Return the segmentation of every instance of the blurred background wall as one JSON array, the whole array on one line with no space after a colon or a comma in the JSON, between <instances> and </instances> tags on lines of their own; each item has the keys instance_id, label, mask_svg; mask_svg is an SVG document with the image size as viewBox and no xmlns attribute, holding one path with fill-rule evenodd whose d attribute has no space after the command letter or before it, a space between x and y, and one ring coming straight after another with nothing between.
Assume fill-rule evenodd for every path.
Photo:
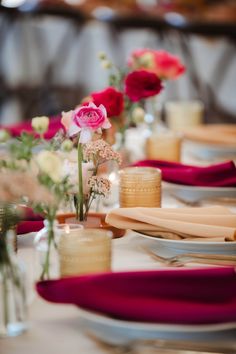
<instances>
[{"instance_id":1,"label":"blurred background wall","mask_svg":"<svg viewBox=\"0 0 236 354\"><path fill-rule=\"evenodd\" d=\"M59 7L58 2L42 4L36 1L10 0L1 1L0 14L0 116L1 124L9 124L40 115L54 115L64 110L68 110L78 105L81 99L92 91L104 88L107 84L107 72L100 67L97 53L104 50L118 66L125 66L130 52L135 49L146 47L158 49L164 48L173 53L180 56L187 67L187 73L177 81L168 86L160 98L163 102L172 99L188 99L199 98L206 104L207 121L218 122L236 122L236 52L235 21L231 19L229 29L226 25L218 35L217 27L210 27L210 32L200 30L209 20L198 23L200 31L190 30L184 33L181 29L181 18L183 21L183 12L178 13L171 11L172 19L172 26L166 27L166 16L163 23L163 14L159 12L156 17L150 17L150 13L130 10L130 2L127 8L130 12L119 11L108 5L106 1L85 11L74 7ZM151 5L155 7L157 2L153 1Z\"/></svg>"}]
</instances>

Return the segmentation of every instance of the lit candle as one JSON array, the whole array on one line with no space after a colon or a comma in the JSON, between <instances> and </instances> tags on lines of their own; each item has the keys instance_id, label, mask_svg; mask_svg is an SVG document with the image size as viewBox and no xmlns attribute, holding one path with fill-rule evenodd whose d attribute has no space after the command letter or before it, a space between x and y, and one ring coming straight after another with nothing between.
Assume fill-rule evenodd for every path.
<instances>
[{"instance_id":1,"label":"lit candle","mask_svg":"<svg viewBox=\"0 0 236 354\"><path fill-rule=\"evenodd\" d=\"M119 198L119 178L118 171L112 171L108 176L108 178L111 183L111 187L109 195L105 198L104 197L103 205L106 206L113 206L116 204L118 204Z\"/></svg>"},{"instance_id":2,"label":"lit candle","mask_svg":"<svg viewBox=\"0 0 236 354\"><path fill-rule=\"evenodd\" d=\"M197 100L192 100L188 101L170 101L165 104L166 119L168 127L172 130L180 131L184 128L197 126L203 123L204 111L204 106L202 102Z\"/></svg>"},{"instance_id":3,"label":"lit candle","mask_svg":"<svg viewBox=\"0 0 236 354\"><path fill-rule=\"evenodd\" d=\"M64 234L61 238L58 247L60 267L60 273L62 277L69 276L91 273L97 273L99 272L110 271L111 267L111 245L112 233L108 231L99 229L82 229L77 232L68 235Z\"/></svg>"},{"instance_id":4,"label":"lit candle","mask_svg":"<svg viewBox=\"0 0 236 354\"><path fill-rule=\"evenodd\" d=\"M83 229L84 228L83 225L79 224L72 224L66 223L64 224L59 224L56 226L57 234L57 236L56 234L58 240L62 237L60 236L66 235L68 236L73 234L77 234L79 230Z\"/></svg>"}]
</instances>

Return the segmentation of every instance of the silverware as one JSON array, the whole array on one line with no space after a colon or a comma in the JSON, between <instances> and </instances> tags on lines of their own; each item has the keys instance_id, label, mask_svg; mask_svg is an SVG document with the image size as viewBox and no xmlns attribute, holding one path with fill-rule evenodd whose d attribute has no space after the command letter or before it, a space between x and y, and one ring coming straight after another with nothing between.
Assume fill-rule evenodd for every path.
<instances>
[{"instance_id":1,"label":"silverware","mask_svg":"<svg viewBox=\"0 0 236 354\"><path fill-rule=\"evenodd\" d=\"M187 200L179 196L174 193L171 193L171 196L179 202L187 206L195 207L199 207L203 205L204 204L220 205L224 205L235 206L236 200L235 196L231 198L227 197L207 197L203 199L202 198L198 200Z\"/></svg>"},{"instance_id":2,"label":"silverware","mask_svg":"<svg viewBox=\"0 0 236 354\"><path fill-rule=\"evenodd\" d=\"M168 257L164 257L157 254L153 251L147 248L143 247L142 247L152 258L163 263L164 263L169 266L174 266L179 267L183 266L188 263L212 264L215 265L232 266L236 265L236 256L231 255L211 254L203 254L197 253L199 254L193 253L179 254L174 256Z\"/></svg>"},{"instance_id":3,"label":"silverware","mask_svg":"<svg viewBox=\"0 0 236 354\"><path fill-rule=\"evenodd\" d=\"M229 341L221 342L209 342L181 340L152 339L138 339L131 341L126 344L117 345L113 345L105 342L93 336L91 337L100 345L102 349L105 349L108 354L151 354L155 353L172 354L199 354L197 353L206 354L210 353L213 354L231 354L236 353L236 342Z\"/></svg>"}]
</instances>

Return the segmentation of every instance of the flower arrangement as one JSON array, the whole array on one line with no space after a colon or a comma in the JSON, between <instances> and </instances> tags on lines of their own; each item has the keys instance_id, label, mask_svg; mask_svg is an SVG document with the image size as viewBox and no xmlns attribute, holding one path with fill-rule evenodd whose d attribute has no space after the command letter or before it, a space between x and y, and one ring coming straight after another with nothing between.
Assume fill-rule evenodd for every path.
<instances>
[{"instance_id":1,"label":"flower arrangement","mask_svg":"<svg viewBox=\"0 0 236 354\"><path fill-rule=\"evenodd\" d=\"M174 80L181 76L185 71L185 67L177 57L165 51L161 51L149 49L140 49L132 52L128 58L127 67L124 69L120 69L115 66L103 52L99 54L102 67L108 71L108 76L109 86L101 91L91 93L84 104L88 104L88 102L92 102L97 105L102 105L106 108L108 117L110 118L115 131L120 131L124 141L124 133L127 128L144 120L145 114L144 106L145 100L160 94L164 87L164 82L168 80Z\"/></svg>"},{"instance_id":2,"label":"flower arrangement","mask_svg":"<svg viewBox=\"0 0 236 354\"><path fill-rule=\"evenodd\" d=\"M63 175L63 164L60 158L54 151L42 150L38 153L34 153L33 149L36 143L40 143L41 140L34 139L30 134L23 133L21 137L15 142L10 145L9 154L5 159L0 161L1 173L0 184L1 182L0 195L0 202L24 203L32 208L36 213L40 213L48 223L48 228L49 232L47 242L47 248L44 260L42 266L42 271L40 277L41 280L50 277L50 254L53 247L57 247L54 236L54 223L59 205L64 200L65 196L70 190L71 186L68 177Z\"/></svg>"},{"instance_id":3,"label":"flower arrangement","mask_svg":"<svg viewBox=\"0 0 236 354\"><path fill-rule=\"evenodd\" d=\"M17 197L29 205L38 213L42 214L47 221L49 231L47 249L40 279L49 278L49 263L51 250L56 244L54 234L54 222L59 207L68 195L74 194L77 220L85 221L91 205L97 196L107 196L110 190L110 183L108 179L99 176L100 166L108 161L113 160L119 164L121 160L120 155L112 150L111 146L101 138L102 131L111 127L105 107L101 105L97 106L92 102L86 106L81 106L68 112L63 112L61 121L65 129L56 139L46 142L43 135L48 131L49 121L47 117L37 117L32 119L32 127L40 138L35 138L32 134L22 133L20 137L9 145L8 156L0 161L0 168L2 172L2 186L5 186L0 191L0 200L4 200L8 195L10 199L14 199L12 193L18 193ZM75 146L77 150L77 180L72 184L71 173L68 163L68 155ZM31 195L34 191L35 180L39 183L37 187L39 199L36 203L31 203ZM25 174L25 180L17 181L17 171ZM10 188L7 180L8 174L12 177L8 180L16 179ZM27 194L24 189L26 183L30 189Z\"/></svg>"},{"instance_id":4,"label":"flower arrangement","mask_svg":"<svg viewBox=\"0 0 236 354\"><path fill-rule=\"evenodd\" d=\"M98 139L104 129L109 129L111 125L107 117L107 110L102 104L97 106L95 103L91 102L88 105L79 107L72 111L62 113L62 123L64 126L67 133L68 137L72 139L75 145L77 144L78 160L78 190L75 199L76 212L77 218L81 221L86 220L89 209L96 196L107 196L110 190L110 181L104 178L97 176L99 168L102 164L110 160L113 160L120 164L121 159L119 154L113 151L110 145L101 139ZM90 168L89 169L90 173L89 176L83 176L84 164L89 164Z\"/></svg>"},{"instance_id":5,"label":"flower arrangement","mask_svg":"<svg viewBox=\"0 0 236 354\"><path fill-rule=\"evenodd\" d=\"M6 335L7 333L11 331L10 326L12 321L16 321L18 324L23 323L26 312L25 283L20 270L12 255L11 249L8 245L12 243L11 237L13 232L12 230L20 219L20 213L14 204L22 201L22 196L24 196L31 205L51 205L55 202L54 197L45 187L41 185L37 178L28 172L24 172L5 169L0 173L0 216L1 220L0 235L0 275L1 297L2 310L0 316L0 334Z\"/></svg>"}]
</instances>

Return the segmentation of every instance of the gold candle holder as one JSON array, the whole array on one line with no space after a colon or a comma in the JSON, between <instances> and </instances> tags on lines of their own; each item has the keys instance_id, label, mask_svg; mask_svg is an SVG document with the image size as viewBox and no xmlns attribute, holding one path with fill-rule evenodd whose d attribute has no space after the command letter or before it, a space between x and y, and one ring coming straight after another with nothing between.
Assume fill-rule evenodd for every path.
<instances>
[{"instance_id":1,"label":"gold candle holder","mask_svg":"<svg viewBox=\"0 0 236 354\"><path fill-rule=\"evenodd\" d=\"M159 169L146 167L129 167L131 168L126 168L120 171L120 180L119 195L120 207L161 207L161 172Z\"/></svg>"},{"instance_id":2,"label":"gold candle holder","mask_svg":"<svg viewBox=\"0 0 236 354\"><path fill-rule=\"evenodd\" d=\"M60 273L62 277L93 273L105 272L111 270L111 245L112 233L108 231L97 229L82 229L75 233L62 235L59 242L58 248L60 268Z\"/></svg>"},{"instance_id":3,"label":"gold candle holder","mask_svg":"<svg viewBox=\"0 0 236 354\"><path fill-rule=\"evenodd\" d=\"M169 161L176 162L180 162L181 158L181 150L182 138L180 135L174 134L171 132L164 132L162 133L157 133L152 135L147 139L146 144L146 155L148 159L166 160Z\"/></svg>"},{"instance_id":4,"label":"gold candle holder","mask_svg":"<svg viewBox=\"0 0 236 354\"><path fill-rule=\"evenodd\" d=\"M196 100L191 100L187 101L170 101L165 104L166 120L168 127L172 130L177 131L181 131L184 129L202 124L204 116L204 105L202 101Z\"/></svg>"}]
</instances>

